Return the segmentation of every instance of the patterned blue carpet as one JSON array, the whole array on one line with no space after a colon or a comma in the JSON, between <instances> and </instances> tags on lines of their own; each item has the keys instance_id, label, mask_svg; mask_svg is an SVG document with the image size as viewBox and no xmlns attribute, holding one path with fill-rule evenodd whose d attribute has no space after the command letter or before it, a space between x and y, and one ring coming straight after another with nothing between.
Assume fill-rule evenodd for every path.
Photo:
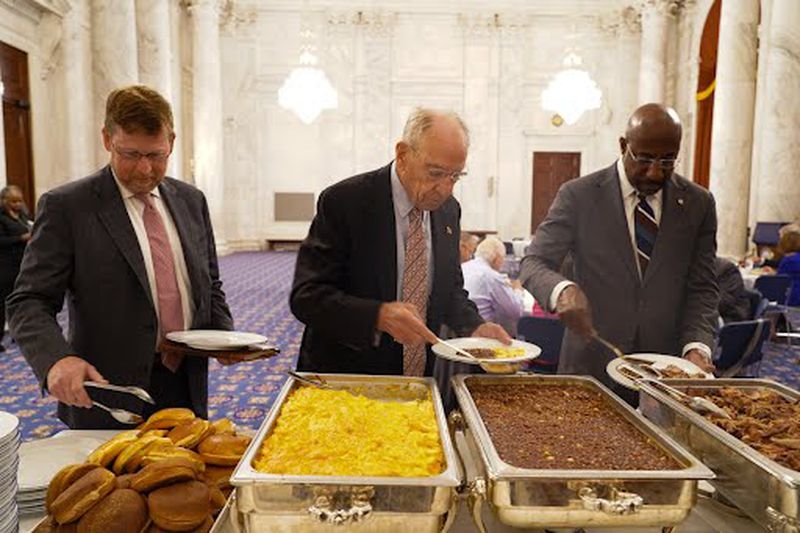
<instances>
[{"instance_id":1,"label":"patterned blue carpet","mask_svg":"<svg viewBox=\"0 0 800 533\"><path fill-rule=\"evenodd\" d=\"M258 428L285 379L285 371L295 366L303 326L289 312L288 301L296 254L289 252L256 252L235 254L220 258L221 277L238 330L256 332L267 336L282 349L282 354L277 358L224 367L212 361L210 371L209 409L212 418L227 417L244 426ZM7 352L0 355L0 409L13 413L21 419L23 439L27 440L46 437L64 428L55 415L55 401L50 397L42 398L35 378L15 345L6 340ZM761 370L762 376L782 382L796 389L800 389L800 372L798 368L800 348L772 344L767 347Z\"/></svg>"}]
</instances>

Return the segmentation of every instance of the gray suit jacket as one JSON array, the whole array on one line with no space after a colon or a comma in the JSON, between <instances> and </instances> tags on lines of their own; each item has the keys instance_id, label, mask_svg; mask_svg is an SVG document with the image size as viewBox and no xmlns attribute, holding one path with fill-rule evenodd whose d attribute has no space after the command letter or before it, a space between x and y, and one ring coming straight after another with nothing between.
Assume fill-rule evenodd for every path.
<instances>
[{"instance_id":1,"label":"gray suit jacket","mask_svg":"<svg viewBox=\"0 0 800 533\"><path fill-rule=\"evenodd\" d=\"M50 367L65 355L76 354L92 364L112 383L149 387L157 332L157 319L141 250L119 191L108 166L93 175L54 189L40 197L32 238L26 250L13 294L8 299L9 326L13 335L43 387ZM191 284L194 313L192 328L232 329L232 318L219 280L214 238L205 197L196 187L167 177L158 187L178 230ZM188 372L192 406L200 417L207 414L207 360L200 358L187 358L184 363ZM108 416L97 409L87 410L59 404L59 417L71 427L101 427L108 424ZM66 295L69 312L69 332L65 339L55 317L62 307Z\"/></svg>"},{"instance_id":2,"label":"gray suit jacket","mask_svg":"<svg viewBox=\"0 0 800 533\"><path fill-rule=\"evenodd\" d=\"M642 281L639 276L624 210L616 164L600 171L568 182L561 187L546 218L538 228L521 266L521 280L543 306L548 306L552 290L564 278L558 270L566 254L571 251L574 264L574 280L586 294L590 302L594 324L600 335L615 343L626 353L651 352L680 355L684 344L701 341L713 349L718 292L715 270L716 238L716 217L714 200L709 192L676 174L665 184L659 232L651 260ZM595 343L588 343L567 329L560 356L559 373L588 374L610 383L604 368L613 355Z\"/></svg>"}]
</instances>

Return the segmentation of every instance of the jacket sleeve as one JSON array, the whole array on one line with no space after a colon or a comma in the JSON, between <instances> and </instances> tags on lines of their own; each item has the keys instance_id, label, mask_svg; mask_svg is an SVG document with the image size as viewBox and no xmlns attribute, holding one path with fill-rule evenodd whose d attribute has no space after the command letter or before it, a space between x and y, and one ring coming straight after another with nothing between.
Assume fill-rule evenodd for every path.
<instances>
[{"instance_id":1,"label":"jacket sleeve","mask_svg":"<svg viewBox=\"0 0 800 533\"><path fill-rule=\"evenodd\" d=\"M551 311L549 304L551 293L559 283L568 279L559 272L566 256L574 246L575 204L574 195L568 183L560 188L546 217L537 229L521 263L520 270L520 280L524 287L531 293L542 308Z\"/></svg>"},{"instance_id":2,"label":"jacket sleeve","mask_svg":"<svg viewBox=\"0 0 800 533\"><path fill-rule=\"evenodd\" d=\"M351 232L350 222L347 217L347 206L351 203L335 197L328 189L321 194L317 206L317 212L312 222L308 235L301 245L298 254L293 285L290 296L290 307L294 315L302 322L324 337L350 346L356 349L363 349L373 343L378 313L382 301L353 296L345 291L350 256Z\"/></svg>"},{"instance_id":3,"label":"jacket sleeve","mask_svg":"<svg viewBox=\"0 0 800 533\"><path fill-rule=\"evenodd\" d=\"M708 198L703 219L693 244L693 256L689 268L685 287L686 299L681 328L681 347L693 342L700 342L714 350L719 298L719 287L715 270L717 221L714 198L706 192Z\"/></svg>"},{"instance_id":4,"label":"jacket sleeve","mask_svg":"<svg viewBox=\"0 0 800 533\"><path fill-rule=\"evenodd\" d=\"M74 353L64 336L55 316L62 308L65 294L72 275L74 262L73 251L73 238L68 214L56 197L45 193L39 201L39 213L20 270L14 291L6 302L10 332L44 388L50 367L63 357Z\"/></svg>"}]
</instances>

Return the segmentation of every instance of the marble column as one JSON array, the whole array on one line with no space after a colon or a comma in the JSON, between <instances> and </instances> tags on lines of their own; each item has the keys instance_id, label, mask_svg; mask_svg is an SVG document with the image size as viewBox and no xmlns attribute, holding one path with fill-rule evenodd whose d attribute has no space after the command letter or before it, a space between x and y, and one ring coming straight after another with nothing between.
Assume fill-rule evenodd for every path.
<instances>
[{"instance_id":1,"label":"marble column","mask_svg":"<svg viewBox=\"0 0 800 533\"><path fill-rule=\"evenodd\" d=\"M639 88L638 100L640 104L651 102L663 102L666 94L666 72L669 25L669 12L672 2L668 0L645 0L642 4L641 21L642 32L640 57Z\"/></svg>"},{"instance_id":2,"label":"marble column","mask_svg":"<svg viewBox=\"0 0 800 533\"><path fill-rule=\"evenodd\" d=\"M73 0L69 11L64 15L62 23L63 33L62 45L63 63L69 67L64 69L64 92L65 130L70 134L66 136L67 150L67 174L70 179L78 179L91 173L97 166L95 158L97 146L101 146L100 131L103 115L95 116L92 80L92 51L89 4L87 0Z\"/></svg>"},{"instance_id":3,"label":"marble column","mask_svg":"<svg viewBox=\"0 0 800 533\"><path fill-rule=\"evenodd\" d=\"M758 193L756 197L755 221L796 221L800 216L800 177L797 172L800 165L800 3L795 0L772 0L767 42L769 47L765 55L767 72L763 93L758 96L761 101L757 108L762 115L758 119L760 136L757 171Z\"/></svg>"},{"instance_id":4,"label":"marble column","mask_svg":"<svg viewBox=\"0 0 800 533\"><path fill-rule=\"evenodd\" d=\"M171 46L171 40L170 7L169 3L162 0L135 0L138 50L138 71L140 83L147 85L158 91L166 100L171 101L172 93L170 70L172 53Z\"/></svg>"},{"instance_id":5,"label":"marble column","mask_svg":"<svg viewBox=\"0 0 800 533\"><path fill-rule=\"evenodd\" d=\"M117 0L110 2L103 0L91 0L91 7L93 76L95 116L98 124L102 124L105 114L105 104L108 94L116 88L138 83L138 74L135 0ZM96 143L97 147L96 155L98 165L108 161L108 155L101 143Z\"/></svg>"},{"instance_id":6,"label":"marble column","mask_svg":"<svg viewBox=\"0 0 800 533\"><path fill-rule=\"evenodd\" d=\"M181 59L183 48L182 44L184 37L181 30L185 21L184 11L179 0L168 0L169 10L170 38L170 62L169 66L170 86L170 102L172 107L176 138L168 170L168 175L184 180L191 178L184 171L184 118L183 95L183 63Z\"/></svg>"},{"instance_id":7,"label":"marble column","mask_svg":"<svg viewBox=\"0 0 800 533\"><path fill-rule=\"evenodd\" d=\"M173 47L172 32L172 2L161 0L135 0L137 29L138 53L138 70L140 83L156 89L172 106L174 124L179 120L179 110L176 106L172 84ZM176 176L177 166L181 156L174 148L168 170L168 175ZM176 143L175 147L179 147L181 143Z\"/></svg>"},{"instance_id":8,"label":"marble column","mask_svg":"<svg viewBox=\"0 0 800 533\"><path fill-rule=\"evenodd\" d=\"M216 238L217 247L222 250L226 249L223 212L224 198L223 140L221 65L219 25L219 4L217 0L192 0L188 5L191 20L193 55L193 68L192 85L194 176L195 183L204 193L207 199Z\"/></svg>"},{"instance_id":9,"label":"marble column","mask_svg":"<svg viewBox=\"0 0 800 533\"><path fill-rule=\"evenodd\" d=\"M710 174L710 189L717 200L718 230L717 235L719 252L723 255L744 255L747 245L747 225L757 66L757 37L759 13L759 0L737 0L737 2L723 2L721 9L714 109L712 128Z\"/></svg>"}]
</instances>

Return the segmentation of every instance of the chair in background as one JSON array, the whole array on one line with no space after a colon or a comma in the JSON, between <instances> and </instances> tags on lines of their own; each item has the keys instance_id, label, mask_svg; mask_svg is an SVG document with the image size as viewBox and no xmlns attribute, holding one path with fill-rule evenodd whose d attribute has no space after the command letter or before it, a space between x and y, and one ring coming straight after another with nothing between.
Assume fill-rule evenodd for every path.
<instances>
[{"instance_id":1,"label":"chair in background","mask_svg":"<svg viewBox=\"0 0 800 533\"><path fill-rule=\"evenodd\" d=\"M758 377L763 356L762 347L771 334L771 322L766 319L757 319L759 320L726 323L720 330L717 349L714 360L717 377Z\"/></svg>"},{"instance_id":2,"label":"chair in background","mask_svg":"<svg viewBox=\"0 0 800 533\"><path fill-rule=\"evenodd\" d=\"M771 304L775 304L781 306L786 305L792 285L792 281L791 277L784 274L776 274L774 275L763 275L758 277L755 281L754 288L762 294Z\"/></svg>"},{"instance_id":3,"label":"chair in background","mask_svg":"<svg viewBox=\"0 0 800 533\"><path fill-rule=\"evenodd\" d=\"M542 349L541 355L530 362L529 370L539 373L554 374L557 370L564 330L563 324L556 318L528 316L524 316L519 319L517 326L517 339L535 344Z\"/></svg>"},{"instance_id":4,"label":"chair in background","mask_svg":"<svg viewBox=\"0 0 800 533\"><path fill-rule=\"evenodd\" d=\"M769 303L768 299L764 298L762 294L758 291L745 289L745 293L748 298L750 306L750 320L755 320L762 317L766 308Z\"/></svg>"}]
</instances>

